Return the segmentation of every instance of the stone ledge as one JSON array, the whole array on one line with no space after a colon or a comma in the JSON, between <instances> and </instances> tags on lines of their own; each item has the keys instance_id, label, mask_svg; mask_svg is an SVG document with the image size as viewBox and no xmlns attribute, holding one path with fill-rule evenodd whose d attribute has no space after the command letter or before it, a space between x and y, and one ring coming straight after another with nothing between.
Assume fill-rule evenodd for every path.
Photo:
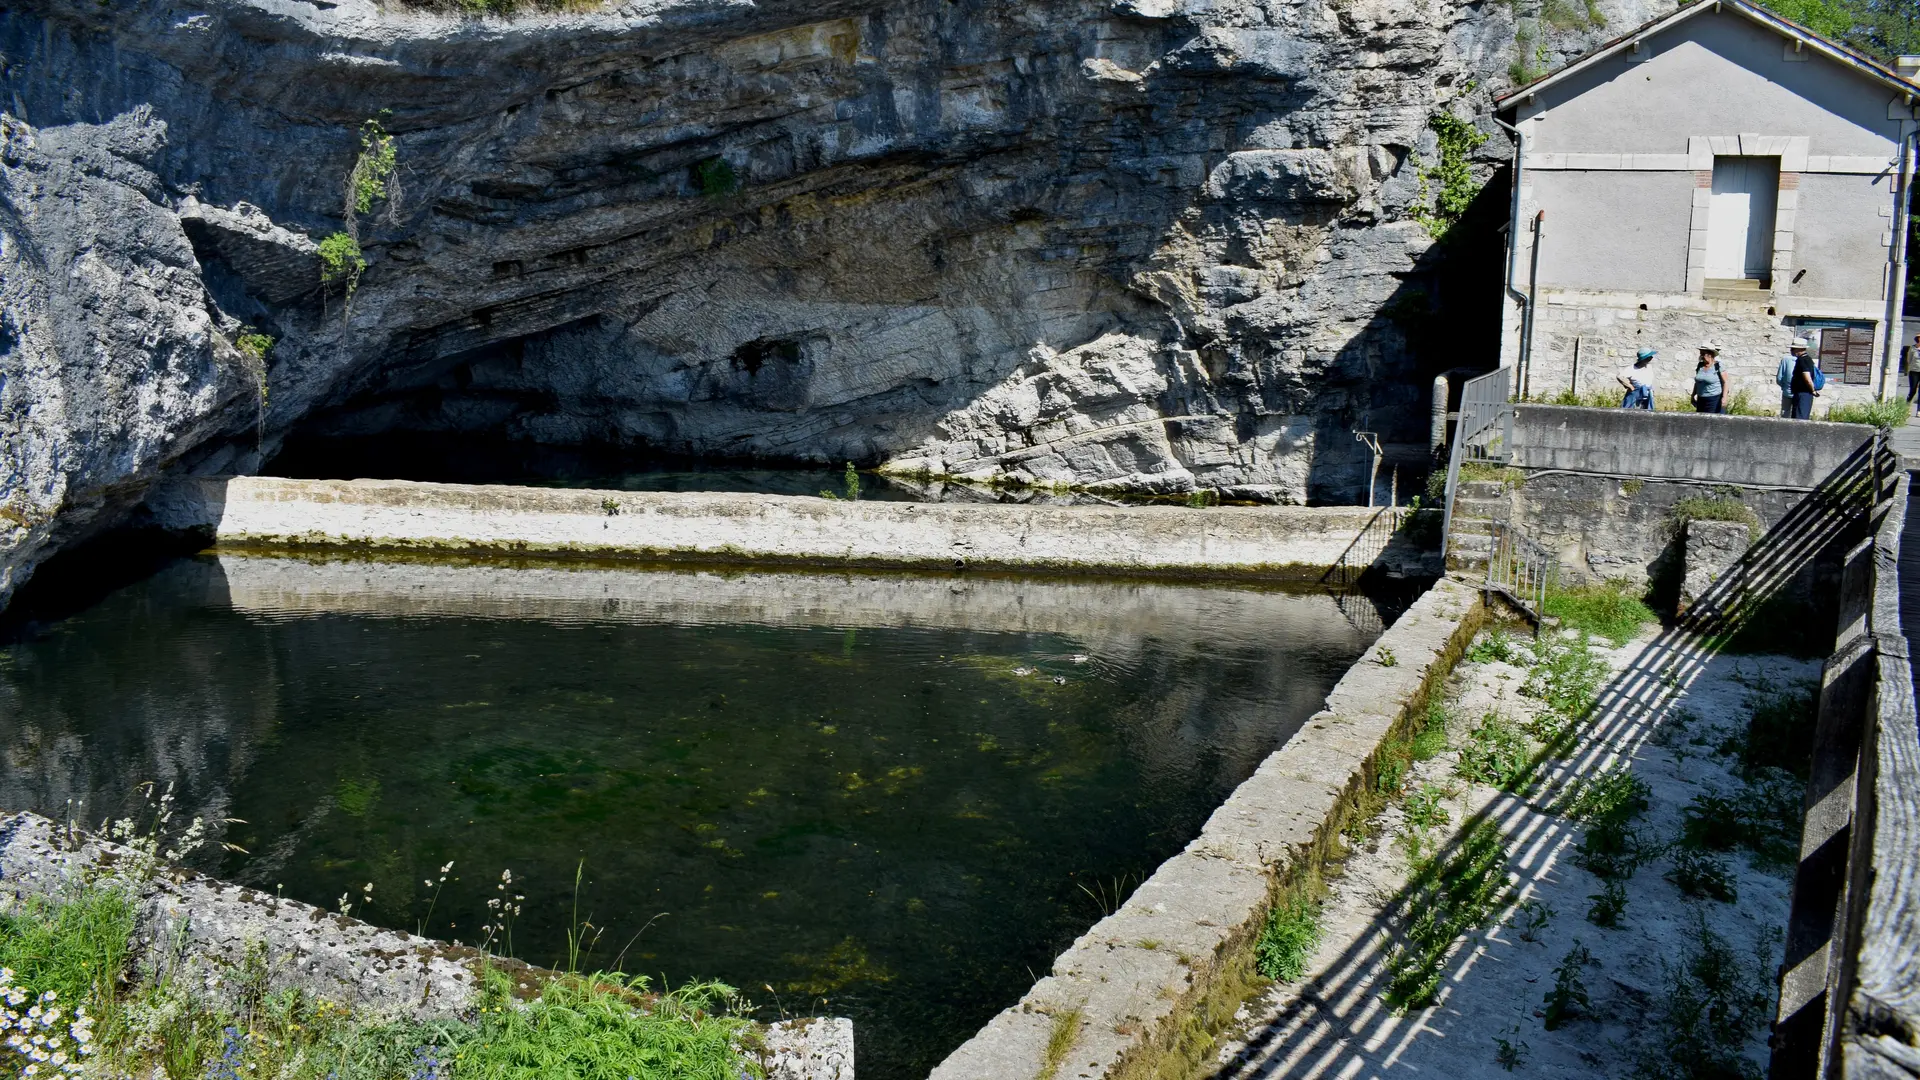
<instances>
[{"instance_id":1,"label":"stone ledge","mask_svg":"<svg viewBox=\"0 0 1920 1080\"><path fill-rule=\"evenodd\" d=\"M264 548L340 548L380 552L484 553L624 560L780 563L900 569L974 567L1050 572L1314 579L1336 564L1382 511L1359 507L1107 507L865 502L754 494L632 492L363 480L319 481L239 477L182 479L156 486L145 503L154 524L163 528L210 533L221 546ZM1421 574L1421 554L1396 541L1380 560Z\"/></svg>"},{"instance_id":2,"label":"stone ledge","mask_svg":"<svg viewBox=\"0 0 1920 1080\"><path fill-rule=\"evenodd\" d=\"M1072 1018L1078 1027L1072 1047L1055 1074L1064 1080L1151 1075L1182 1034L1181 1014L1210 1011L1250 971L1251 953L1276 886L1295 874L1318 867L1344 823L1351 802L1372 783L1375 754L1383 741L1410 725L1481 623L1482 603L1472 586L1442 578L1345 674L1328 697L1329 708L1315 715L1228 797L1184 851L1168 860L1113 913L1086 932L1056 960L1050 973L935 1068L930 1080L1027 1080L1046 1072L1046 1049L1055 1024ZM1378 663L1388 649L1397 660L1391 667Z\"/></svg>"}]
</instances>

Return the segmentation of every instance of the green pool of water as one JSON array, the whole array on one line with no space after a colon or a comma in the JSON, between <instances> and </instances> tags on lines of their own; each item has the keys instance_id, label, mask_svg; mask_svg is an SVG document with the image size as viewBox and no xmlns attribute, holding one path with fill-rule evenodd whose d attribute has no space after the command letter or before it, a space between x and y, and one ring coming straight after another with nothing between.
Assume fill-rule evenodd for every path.
<instances>
[{"instance_id":1,"label":"green pool of water","mask_svg":"<svg viewBox=\"0 0 1920 1080\"><path fill-rule=\"evenodd\" d=\"M1055 954L1193 835L1226 794L1295 729L1380 628L1369 602L1320 594L1139 583L598 569L566 565L368 562L207 555L179 561L83 610L0 645L0 805L61 814L76 800L88 821L123 812L140 780L173 783L191 813L239 820L221 838L246 852L208 855L207 870L320 905L350 895L357 915L391 926L427 933L475 942L505 870L522 901L511 950L535 964L564 962L569 927L587 927L586 967L618 965L669 982L715 977L737 986L767 1014L853 1016L865 1080L921 1076L1048 968ZM454 865L437 903L425 881Z\"/></svg>"}]
</instances>

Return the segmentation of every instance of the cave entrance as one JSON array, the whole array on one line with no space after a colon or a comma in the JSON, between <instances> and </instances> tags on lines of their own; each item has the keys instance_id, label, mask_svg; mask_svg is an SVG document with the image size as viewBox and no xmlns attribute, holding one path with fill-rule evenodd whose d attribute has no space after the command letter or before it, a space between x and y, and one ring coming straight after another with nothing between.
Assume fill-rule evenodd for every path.
<instances>
[{"instance_id":1,"label":"cave entrance","mask_svg":"<svg viewBox=\"0 0 1920 1080\"><path fill-rule=\"evenodd\" d=\"M811 461L749 453L702 452L712 445L750 447L753 441L729 429L747 426L731 414L781 406L796 393L796 370L804 361L803 344L782 340L754 340L721 364L717 375L680 365L680 372L618 347L598 318L441 357L419 346L403 351L291 427L260 472L295 479L385 479L443 483L557 486L637 491L715 491L791 495L847 494L846 460ZM875 475L859 476L859 498L918 501L925 493Z\"/></svg>"}]
</instances>

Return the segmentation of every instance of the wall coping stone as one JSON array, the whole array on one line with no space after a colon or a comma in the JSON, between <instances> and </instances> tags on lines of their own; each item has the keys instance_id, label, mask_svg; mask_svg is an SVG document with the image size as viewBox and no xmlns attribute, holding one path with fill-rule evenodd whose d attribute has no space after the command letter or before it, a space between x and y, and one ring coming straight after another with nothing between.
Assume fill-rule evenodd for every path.
<instances>
[{"instance_id":1,"label":"wall coping stone","mask_svg":"<svg viewBox=\"0 0 1920 1080\"><path fill-rule=\"evenodd\" d=\"M145 505L153 523L168 530L209 531L221 546L271 548L333 547L367 551L545 555L627 560L783 563L884 568L988 567L1048 572L1259 576L1310 580L1335 565L1382 511L1363 507L1248 507L1078 506L881 502L754 494L636 492L371 480L327 481L235 477L179 479L155 486ZM1422 574L1425 553L1399 553L1395 542L1380 565Z\"/></svg>"}]
</instances>

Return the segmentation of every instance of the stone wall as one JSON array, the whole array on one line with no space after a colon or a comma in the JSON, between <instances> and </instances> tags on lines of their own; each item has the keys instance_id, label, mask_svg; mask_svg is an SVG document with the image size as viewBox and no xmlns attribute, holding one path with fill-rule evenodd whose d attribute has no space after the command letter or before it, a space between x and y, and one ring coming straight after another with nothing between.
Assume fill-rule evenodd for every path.
<instances>
[{"instance_id":1,"label":"stone wall","mask_svg":"<svg viewBox=\"0 0 1920 1080\"><path fill-rule=\"evenodd\" d=\"M1729 394L1744 395L1752 406L1771 416L1778 411L1777 366L1794 338L1808 333L1784 315L1785 308L1750 303L1634 293L1582 293L1544 289L1538 306L1526 393L1533 400L1549 400L1570 389L1582 395L1602 391L1617 400L1622 392L1614 376L1644 348L1655 348L1659 354L1650 371L1657 403L1665 407L1688 405L1699 343L1709 338L1720 341ZM1876 342L1875 383L1846 385L1842 372L1828 371L1827 387L1816 400L1816 417L1836 404L1872 401L1876 395L1879 356ZM1895 393L1904 397L1903 382Z\"/></svg>"},{"instance_id":2,"label":"stone wall","mask_svg":"<svg viewBox=\"0 0 1920 1080\"><path fill-rule=\"evenodd\" d=\"M1687 517L1701 513L1742 519L1747 536L1737 552L1742 601L1773 601L1826 612L1839 571L1838 555L1864 525L1863 493L1871 476L1874 430L1863 426L1757 418L1523 405L1516 412L1512 468L1481 484L1498 490L1493 518L1506 518L1524 535L1557 553L1562 584L1622 579L1647 588L1658 605L1672 609L1683 605ZM1474 528L1456 516L1456 537Z\"/></svg>"},{"instance_id":3,"label":"stone wall","mask_svg":"<svg viewBox=\"0 0 1920 1080\"><path fill-rule=\"evenodd\" d=\"M1480 598L1472 587L1444 578L1395 623L1335 686L1322 710L1229 797L1185 851L1166 862L1114 912L1080 937L1018 1003L1004 1011L934 1070L931 1080L1024 1080L1055 1075L1084 1078L1163 1075L1192 1037L1182 1017L1230 1018L1252 976L1252 950L1276 885L1295 874L1320 867L1346 822L1352 800L1374 783L1373 758L1382 741L1416 724L1428 695L1446 675L1484 617ZM1069 1047L1049 1070L1048 1047L1058 1029L1071 1037Z\"/></svg>"},{"instance_id":4,"label":"stone wall","mask_svg":"<svg viewBox=\"0 0 1920 1080\"><path fill-rule=\"evenodd\" d=\"M205 532L220 546L329 547L374 551L550 555L630 560L784 563L849 567L950 569L996 567L1034 571L1256 576L1315 579L1353 553L1390 571L1425 573L1425 553L1390 533L1387 511L1355 507L1219 507L1212 508L973 505L859 502L793 496L637 492L369 481L313 481L243 478L176 481L155 490L147 503L152 521L161 528Z\"/></svg>"}]
</instances>

